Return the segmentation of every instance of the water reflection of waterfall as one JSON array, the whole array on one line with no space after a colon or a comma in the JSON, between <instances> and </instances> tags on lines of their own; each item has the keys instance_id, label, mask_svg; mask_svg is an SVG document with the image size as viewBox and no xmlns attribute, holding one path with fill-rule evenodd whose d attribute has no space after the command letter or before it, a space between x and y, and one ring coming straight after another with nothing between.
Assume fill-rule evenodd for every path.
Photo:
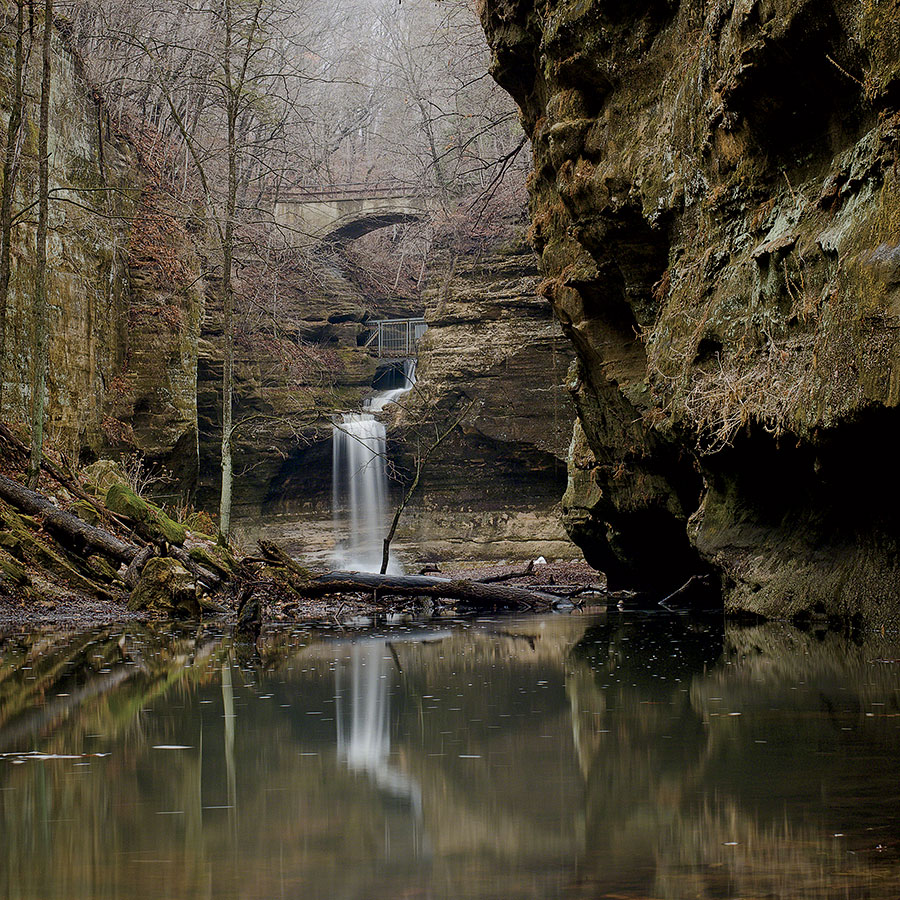
<instances>
[{"instance_id":1,"label":"water reflection of waterfall","mask_svg":"<svg viewBox=\"0 0 900 900\"><path fill-rule=\"evenodd\" d=\"M350 645L347 649L349 654L336 659L335 674L337 757L352 771L364 773L380 788L394 797L407 803L416 820L422 816L421 788L410 776L390 765L390 662L392 658L387 643L378 641Z\"/></svg>"},{"instance_id":2,"label":"water reflection of waterfall","mask_svg":"<svg viewBox=\"0 0 900 900\"><path fill-rule=\"evenodd\" d=\"M336 568L365 572L379 572L382 563L383 543L387 528L386 428L375 416L415 385L415 359L408 359L403 361L402 387L378 392L364 404L363 412L346 414L333 427L332 505L333 525L336 543L332 560ZM387 571L394 573L400 570L393 561Z\"/></svg>"}]
</instances>

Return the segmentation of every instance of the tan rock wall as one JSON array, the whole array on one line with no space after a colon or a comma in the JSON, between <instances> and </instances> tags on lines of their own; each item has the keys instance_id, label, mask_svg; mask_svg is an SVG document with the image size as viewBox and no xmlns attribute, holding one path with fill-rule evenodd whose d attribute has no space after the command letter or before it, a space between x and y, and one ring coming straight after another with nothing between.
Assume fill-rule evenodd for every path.
<instances>
[{"instance_id":1,"label":"tan rock wall","mask_svg":"<svg viewBox=\"0 0 900 900\"><path fill-rule=\"evenodd\" d=\"M103 105L87 81L78 57L70 50L63 32L54 34L50 146L50 229L48 250L49 366L47 385L47 439L77 457L113 452L136 452L173 469L185 485L192 483L197 468L196 359L203 290L193 246L167 209L167 199L156 187L135 146L114 129ZM36 216L24 213L13 235L12 276L7 314L7 357L3 362L3 420L28 421ZM17 183L14 211L24 211L34 201L36 189L37 103L30 103L26 114L22 172ZM39 96L36 54L32 55L28 92L32 98ZM10 97L7 80L0 89L4 132ZM2 44L2 72L8 75L12 48Z\"/></svg>"},{"instance_id":2,"label":"tan rock wall","mask_svg":"<svg viewBox=\"0 0 900 900\"><path fill-rule=\"evenodd\" d=\"M430 326L420 346L417 390L402 401L403 412L396 427L397 451L402 459L459 419L459 428L425 463L421 491L402 521L400 537L427 558L568 558L580 555L562 528L560 501L565 485L565 459L574 411L564 380L573 356L546 301L536 294L538 278L534 253L520 240L479 253L461 254L434 275L426 294L425 314Z\"/></svg>"}]
</instances>

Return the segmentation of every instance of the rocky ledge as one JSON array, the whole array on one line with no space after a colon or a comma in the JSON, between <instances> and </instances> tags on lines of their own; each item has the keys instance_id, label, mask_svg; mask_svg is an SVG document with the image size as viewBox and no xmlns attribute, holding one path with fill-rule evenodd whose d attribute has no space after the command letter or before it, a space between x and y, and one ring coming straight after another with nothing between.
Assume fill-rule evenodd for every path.
<instances>
[{"instance_id":1,"label":"rocky ledge","mask_svg":"<svg viewBox=\"0 0 900 900\"><path fill-rule=\"evenodd\" d=\"M564 383L573 354L550 310L535 290L538 279L535 256L523 239L520 235L468 252L458 252L446 261L444 278L434 277L425 293L425 314L430 327L419 347L418 383L415 390L401 399L397 425L392 431L399 468L415 468L410 456L426 453L437 436L454 426L446 440L424 461L420 488L402 519L399 535L424 560L525 559L545 556L549 559L569 559L580 555L560 523L560 498L565 486L565 454L574 411Z\"/></svg>"}]
</instances>

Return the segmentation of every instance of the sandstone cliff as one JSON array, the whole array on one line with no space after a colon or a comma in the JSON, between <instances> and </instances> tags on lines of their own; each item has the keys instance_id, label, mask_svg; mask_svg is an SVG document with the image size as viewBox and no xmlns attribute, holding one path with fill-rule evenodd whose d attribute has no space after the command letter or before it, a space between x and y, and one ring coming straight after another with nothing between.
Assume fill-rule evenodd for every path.
<instances>
[{"instance_id":1,"label":"sandstone cliff","mask_svg":"<svg viewBox=\"0 0 900 900\"><path fill-rule=\"evenodd\" d=\"M49 364L47 391L47 439L75 459L117 450L139 453L151 461L163 463L184 481L190 482L197 473L196 357L203 296L197 256L183 226L170 213L151 148L143 144L139 134L126 137L112 126L103 103L86 79L79 57L69 46L64 30L54 33L50 144L50 234L48 250ZM12 236L12 281L7 303L6 356L2 363L4 422L27 421L32 338L31 310L34 274L35 221L24 213ZM27 105L22 170L17 184L14 211L27 211L36 193L37 105ZM10 55L6 35L2 47L1 120L8 116ZM33 59L28 88L32 96L39 95L37 64Z\"/></svg>"},{"instance_id":2,"label":"sandstone cliff","mask_svg":"<svg viewBox=\"0 0 900 900\"><path fill-rule=\"evenodd\" d=\"M590 560L620 582L672 588L693 572L709 569L721 576L728 607L773 614L897 615L900 581L897 513L900 488L889 435L900 418L900 174L900 7L892 0L482 0L481 16L494 53L493 74L518 102L536 159L531 184L533 238L545 277L542 287L578 354L579 368L572 384L578 412L565 505L569 529Z\"/></svg>"},{"instance_id":3,"label":"sandstone cliff","mask_svg":"<svg viewBox=\"0 0 900 900\"><path fill-rule=\"evenodd\" d=\"M545 302L535 293L538 280L535 256L520 237L506 242L496 241L446 260L444 275L435 272L425 293L425 313L429 326L420 348L417 390L401 401L397 454L408 454L461 417L460 426L424 465L421 490L402 522L400 538L416 545L424 558L488 558L571 557L579 554L561 527L559 502L565 485L565 455L574 411L564 383L573 354Z\"/></svg>"}]
</instances>

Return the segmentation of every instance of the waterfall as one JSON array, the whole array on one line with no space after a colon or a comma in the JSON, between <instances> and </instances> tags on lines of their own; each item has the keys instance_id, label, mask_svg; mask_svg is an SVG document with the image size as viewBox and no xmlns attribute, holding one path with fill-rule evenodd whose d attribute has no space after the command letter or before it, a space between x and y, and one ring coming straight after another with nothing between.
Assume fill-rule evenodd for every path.
<instances>
[{"instance_id":1,"label":"waterfall","mask_svg":"<svg viewBox=\"0 0 900 900\"><path fill-rule=\"evenodd\" d=\"M379 392L367 402L365 408L374 413L380 412L389 404L395 402L398 398L412 389L416 382L416 358L403 359L403 366L402 373L403 385L398 388Z\"/></svg>"},{"instance_id":2,"label":"waterfall","mask_svg":"<svg viewBox=\"0 0 900 900\"><path fill-rule=\"evenodd\" d=\"M379 392L364 404L363 412L344 414L333 428L332 479L332 503L333 525L336 542L333 558L335 568L363 572L380 572L384 538L388 530L386 456L386 428L375 415L415 385L415 359L408 359L403 362L403 387ZM387 571L395 573L400 570L393 561Z\"/></svg>"},{"instance_id":3,"label":"waterfall","mask_svg":"<svg viewBox=\"0 0 900 900\"><path fill-rule=\"evenodd\" d=\"M334 560L335 568L366 572L379 572L381 567L383 541L386 531L386 508L387 482L385 466L386 427L370 413L343 414L341 422L335 424L333 430L332 506L335 534L343 538L335 547Z\"/></svg>"}]
</instances>

